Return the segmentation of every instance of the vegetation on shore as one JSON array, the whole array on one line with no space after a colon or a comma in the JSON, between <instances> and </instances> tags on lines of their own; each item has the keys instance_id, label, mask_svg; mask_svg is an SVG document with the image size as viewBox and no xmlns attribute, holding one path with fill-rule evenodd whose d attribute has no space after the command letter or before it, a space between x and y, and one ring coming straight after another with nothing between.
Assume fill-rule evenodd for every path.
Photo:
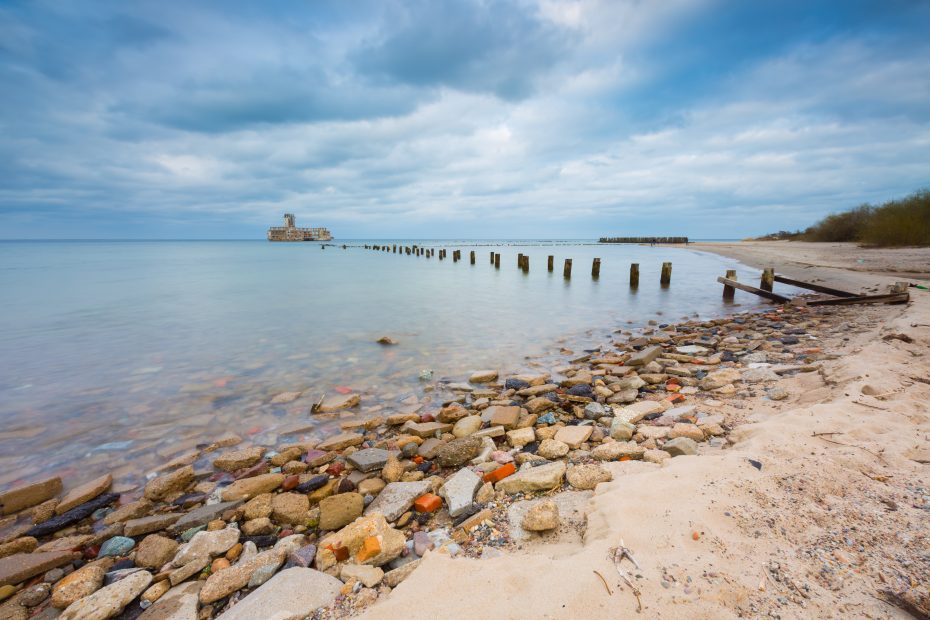
<instances>
[{"instance_id":1,"label":"vegetation on shore","mask_svg":"<svg viewBox=\"0 0 930 620\"><path fill-rule=\"evenodd\" d=\"M781 231L761 237L758 240L793 240L823 242L857 242L865 245L889 247L902 246L930 246L930 190L924 188L900 200L893 200L880 205L864 204L847 211L830 215L803 231Z\"/></svg>"}]
</instances>

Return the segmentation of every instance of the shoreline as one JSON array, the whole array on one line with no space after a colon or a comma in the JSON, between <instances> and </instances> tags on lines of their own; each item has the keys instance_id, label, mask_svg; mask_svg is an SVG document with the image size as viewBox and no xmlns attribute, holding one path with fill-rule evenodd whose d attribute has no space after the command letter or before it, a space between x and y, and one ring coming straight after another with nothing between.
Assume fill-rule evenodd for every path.
<instances>
[{"instance_id":1,"label":"shoreline","mask_svg":"<svg viewBox=\"0 0 930 620\"><path fill-rule=\"evenodd\" d=\"M421 491L441 496L439 513L410 513L410 508L388 520L398 528L373 523L382 539L395 538L394 532L402 532L414 544L429 545L415 535L419 532L447 532L431 542L440 549L424 554L417 568L401 583L390 579L394 591L376 583L371 587L351 571L345 574L343 562L335 565L335 575L347 583L339 588L343 594L354 593L333 604L323 601L331 610L315 614L320 617L338 617L364 610L364 617L431 617L439 613L452 617L470 617L477 613L502 617L576 617L584 613L594 618L622 610L633 613L636 603L628 588L619 582L613 564L606 559L608 551L623 539L642 566L642 570L629 572L641 593L644 611L652 616L723 617L773 612L788 617L808 615L813 610L825 614L838 603L831 591L810 577L810 567L796 558L784 557L784 550L799 544L784 533L794 528L803 534L807 524L781 515L785 502L802 509L815 500L808 489L790 493L794 478L825 469L811 484L822 492L830 479L841 479L850 467L869 470L864 475L871 482L893 488L893 495L905 494L906 484L928 486L913 470L913 459L902 455L915 446L902 447L902 437L876 451L873 443L890 439L875 431L867 437L853 433L863 426L875 425L883 403L900 395L898 388L890 390L894 377L906 372L928 375L927 363L915 353L927 342L927 328L901 327L901 323L928 323L928 301L917 293L908 308L889 306L814 312L795 310L736 315L736 319L713 319L673 323L663 330L656 329L648 336L659 341L642 343L626 353L605 351L596 364L583 354L561 372L556 406L536 402L539 412L529 415L526 406L537 396L520 396L517 389L501 385L505 377L479 378L464 390L458 405L447 403L429 416L441 424L456 425L464 418L480 417L493 407L495 420L480 424L484 431L516 414L497 439L496 451L477 464L462 463L418 472L415 457L429 462L443 459L435 454L418 454L431 435L404 441L419 446L397 462L402 467L391 473L377 469L383 479L405 480L401 484L431 483ZM529 442L538 444L533 451L538 454L546 437L561 429L580 429L587 423L602 437L591 433L559 457L562 447L550 444L557 452L547 458L552 464L564 463L573 471L584 465L595 477L607 474L612 478L588 489L563 483L564 471L543 498L551 496L560 503L562 525L552 534L522 534L511 514L516 504L529 509L528 503L540 501L537 493L509 492L502 489L515 481L513 474L501 478L496 489L483 484L471 492L484 495L469 499L491 511L476 529L466 533L445 512L450 506L450 490L443 494L441 485L468 468L488 475L516 459L518 465L539 459L521 446L520 429L537 429ZM798 363L784 373L795 376L764 379L759 385L736 378L718 388L700 389L702 370L733 368L730 361L720 358L715 364L699 363L706 355L714 357L727 349L715 346L700 354L675 353L678 334L681 342L691 342L713 333L714 325L724 326L732 336L743 333L743 323L766 330L771 322L783 324L789 330L794 322L812 321L819 326L808 327L808 335L817 334L819 346L808 347L813 353L799 353L805 343L789 334L787 346L780 342L772 349L764 341L759 353L769 349L773 361L783 356L782 367L791 359L815 358L816 372L799 372ZM334 493L352 471L353 437L346 448L329 440L293 446L290 460L281 460L284 474L298 477L294 480L303 487L325 470L324 486L305 489L312 499L323 500L322 488ZM312 529L288 528L276 510L269 514L275 522L255 524L256 516L240 506L218 515L223 523L214 523L210 528L234 522L260 537L269 526L282 539L261 540L296 555L310 545L313 549L309 564L333 573L331 551L327 551L327 537L332 545L332 534L316 537ZM653 413L660 422L675 405L662 403L668 397L687 391L681 388L695 388L685 398L685 405L695 405L698 409L674 414L667 427L637 420L633 439L610 441L604 434L613 432L613 418L631 404L652 403L661 408ZM381 424L343 423L344 432L364 431L373 448L403 449L398 437L417 437L417 424L436 424L417 415L403 419L383 420ZM907 388L908 406L915 411L898 412L889 421L896 432L917 434L908 440L920 443L927 430L927 416L920 417L921 400L930 397L909 395L909 391L930 392L926 385L914 380ZM648 378L631 401L615 401L612 414L584 421L586 403L619 394L606 386L618 386L618 382L638 374ZM863 350L882 358L882 363L871 375L882 375L859 392L878 396L857 396L868 402L848 411L849 396L840 396L846 386L858 380L849 375L872 360L863 358ZM895 502L895 532L908 532L917 537L902 553L915 555L923 540L914 523L900 521L901 515L925 514L925 508L911 508L904 501ZM216 484L231 481L221 473L206 477L199 476L155 501L160 502L197 484L195 491L225 499L229 485L217 493ZM697 456L661 456L671 428L683 438L700 436ZM247 459L245 481L280 475L272 492L284 483L284 475L260 473L264 459L273 459L263 469L268 472L277 454L263 452L253 461L254 452ZM207 448L191 462L209 461L212 469L230 471L217 465L216 456L249 451L246 443ZM630 358L654 345L660 347L658 368L649 368L651 373L629 367ZM857 589L855 600L879 617L895 617L893 608ZM192 583L215 588L226 570L237 571L243 560L229 568L218 567L210 578L175 586L176 591ZM875 338L886 326L908 335L915 343ZM906 475L884 473L877 465L866 463L876 452L882 469L886 460L901 468ZM855 273L860 287L880 285L887 277ZM365 476L357 476L351 487L328 497L341 498L357 495ZM763 522L773 523L783 518L788 519L775 534L751 530ZM844 446L846 428L857 445L867 438L870 447L844 447L826 442L832 438ZM826 440L803 435L815 427L810 419L813 408L817 408L817 432L827 432ZM764 397L776 385L789 391L788 399L776 401ZM863 497L850 498L840 495L830 509L866 501ZM179 461L157 480L170 477L190 466ZM572 385L587 385L588 392L573 399L567 389ZM218 598L212 617L219 617L227 604L227 594ZM240 604L262 600L265 595L253 588ZM24 588L2 606L10 610L30 589ZM882 548L839 553L864 555L862 565ZM537 424L538 418L555 410L558 416L552 423ZM597 569L611 586L612 596L590 571ZM522 377L528 384L551 381L541 373L535 377ZM926 566L927 559L908 556L914 567ZM849 481L851 488L862 482L859 470ZM513 397L523 410L520 414L509 410ZM768 563L758 572L760 555L769 555ZM287 564L300 567L308 565L289 557ZM743 343L735 349L740 357L756 349L742 350ZM822 422L835 422L839 428L823 429ZM239 586L230 592L232 601L240 597ZM129 562L138 555L137 550L126 553ZM626 446L619 452L610 448L612 443ZM156 580L168 569L154 570ZM93 546L88 539L82 540L80 547ZM464 557L450 558L457 548ZM750 457L762 466L758 469L748 461ZM831 516L817 515L829 525ZM413 422L414 426L397 429L405 422ZM648 451L653 462L641 460ZM213 605L201 595L201 605ZM812 449L810 457L801 454L802 450ZM849 581L861 586L853 576L846 576ZM276 492L272 497L297 494ZM662 340L663 334L673 334L670 340ZM618 350L625 340L617 336ZM737 376L748 368L740 364ZM236 604L227 612L235 616ZM830 562L841 562L834 553ZM786 438L795 443L786 448ZM325 446L322 455L313 452ZM536 416L527 426L528 415ZM271 583L285 573L279 571ZM650 374L660 378L654 384ZM849 609L860 614L861 607ZM288 453L284 446L278 454ZM725 387L723 392L708 393ZM114 535L114 527L105 532ZM917 584L926 592L926 584ZM475 430L463 437L474 436Z\"/></svg>"}]
</instances>

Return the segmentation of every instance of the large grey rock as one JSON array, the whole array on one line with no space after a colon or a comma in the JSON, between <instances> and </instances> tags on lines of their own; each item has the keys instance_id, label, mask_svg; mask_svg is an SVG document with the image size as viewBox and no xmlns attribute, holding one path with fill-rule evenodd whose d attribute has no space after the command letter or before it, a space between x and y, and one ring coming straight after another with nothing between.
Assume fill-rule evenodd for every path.
<instances>
[{"instance_id":1,"label":"large grey rock","mask_svg":"<svg viewBox=\"0 0 930 620\"><path fill-rule=\"evenodd\" d=\"M377 448L366 448L353 453L347 457L347 461L357 469L363 472L368 472L382 469L391 455L389 451Z\"/></svg>"},{"instance_id":2,"label":"large grey rock","mask_svg":"<svg viewBox=\"0 0 930 620\"><path fill-rule=\"evenodd\" d=\"M203 581L194 581L173 588L166 593L140 615L137 620L196 620L199 602L199 592L203 584Z\"/></svg>"},{"instance_id":3,"label":"large grey rock","mask_svg":"<svg viewBox=\"0 0 930 620\"><path fill-rule=\"evenodd\" d=\"M475 494L482 483L482 479L468 468L463 468L450 477L440 490L440 494L446 501L450 516L454 518L467 511L473 506Z\"/></svg>"},{"instance_id":4,"label":"large grey rock","mask_svg":"<svg viewBox=\"0 0 930 620\"><path fill-rule=\"evenodd\" d=\"M661 347L655 346L650 346L635 354L626 362L626 366L634 367L646 365L658 358L659 355L662 350Z\"/></svg>"},{"instance_id":5,"label":"large grey rock","mask_svg":"<svg viewBox=\"0 0 930 620\"><path fill-rule=\"evenodd\" d=\"M260 618L264 620L299 620L306 617L319 607L327 605L338 596L343 583L338 579L310 568L292 567L279 573L220 616L217 620L254 620Z\"/></svg>"},{"instance_id":6,"label":"large grey rock","mask_svg":"<svg viewBox=\"0 0 930 620\"><path fill-rule=\"evenodd\" d=\"M646 416L655 413L660 413L665 410L665 406L657 401L640 401L624 407L615 413L616 417L627 422L634 424L640 421Z\"/></svg>"},{"instance_id":7,"label":"large grey rock","mask_svg":"<svg viewBox=\"0 0 930 620\"><path fill-rule=\"evenodd\" d=\"M497 483L496 489L509 494L553 489L560 486L567 467L564 462L559 461L536 467L526 467Z\"/></svg>"},{"instance_id":8,"label":"large grey rock","mask_svg":"<svg viewBox=\"0 0 930 620\"><path fill-rule=\"evenodd\" d=\"M172 562L177 567L183 566L196 559L212 557L226 552L239 541L240 530L231 526L221 530L207 531L202 531L195 534L191 541L179 549Z\"/></svg>"},{"instance_id":9,"label":"large grey rock","mask_svg":"<svg viewBox=\"0 0 930 620\"><path fill-rule=\"evenodd\" d=\"M175 522L170 529L175 532L182 532L188 529L209 523L209 522L218 518L228 510L236 508L242 504L243 500L237 500L202 506L187 513Z\"/></svg>"},{"instance_id":10,"label":"large grey rock","mask_svg":"<svg viewBox=\"0 0 930 620\"><path fill-rule=\"evenodd\" d=\"M430 491L430 483L424 480L413 482L393 482L389 484L381 491L377 497L365 510L364 514L369 515L373 513L381 513L387 521L391 522L396 520L411 507L416 498Z\"/></svg>"},{"instance_id":11,"label":"large grey rock","mask_svg":"<svg viewBox=\"0 0 930 620\"><path fill-rule=\"evenodd\" d=\"M693 440L686 437L679 437L666 442L661 448L662 450L668 453L672 456L693 455L697 454L698 444Z\"/></svg>"},{"instance_id":12,"label":"large grey rock","mask_svg":"<svg viewBox=\"0 0 930 620\"><path fill-rule=\"evenodd\" d=\"M59 616L59 620L106 620L120 613L127 605L144 591L152 583L152 575L148 572L143 570L131 574L73 603Z\"/></svg>"}]
</instances>

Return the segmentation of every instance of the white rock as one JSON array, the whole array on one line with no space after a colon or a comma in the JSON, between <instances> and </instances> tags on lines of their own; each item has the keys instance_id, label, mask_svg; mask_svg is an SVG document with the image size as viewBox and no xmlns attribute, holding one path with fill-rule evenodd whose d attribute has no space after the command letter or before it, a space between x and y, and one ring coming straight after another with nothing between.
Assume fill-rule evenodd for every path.
<instances>
[{"instance_id":1,"label":"white rock","mask_svg":"<svg viewBox=\"0 0 930 620\"><path fill-rule=\"evenodd\" d=\"M131 574L124 578L97 591L90 595L72 603L59 617L60 620L105 620L118 614L150 585L153 579L150 573L143 570Z\"/></svg>"},{"instance_id":2,"label":"white rock","mask_svg":"<svg viewBox=\"0 0 930 620\"><path fill-rule=\"evenodd\" d=\"M300 620L322 606L327 605L338 596L343 583L336 578L310 568L294 567L280 572L219 617L218 620Z\"/></svg>"}]
</instances>

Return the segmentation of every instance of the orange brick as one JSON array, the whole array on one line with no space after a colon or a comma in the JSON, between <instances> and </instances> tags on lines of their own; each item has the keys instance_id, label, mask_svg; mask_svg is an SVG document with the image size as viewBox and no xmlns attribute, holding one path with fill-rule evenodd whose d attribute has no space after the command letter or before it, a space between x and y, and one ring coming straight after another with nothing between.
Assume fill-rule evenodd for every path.
<instances>
[{"instance_id":1,"label":"orange brick","mask_svg":"<svg viewBox=\"0 0 930 620\"><path fill-rule=\"evenodd\" d=\"M349 549L340 543L328 545L326 548L330 550L334 555L337 561L341 562L347 560L349 557Z\"/></svg>"},{"instance_id":2,"label":"orange brick","mask_svg":"<svg viewBox=\"0 0 930 620\"><path fill-rule=\"evenodd\" d=\"M669 402L674 403L682 402L685 400L685 396L681 394L677 393L672 395L671 395L666 398Z\"/></svg>"},{"instance_id":3,"label":"orange brick","mask_svg":"<svg viewBox=\"0 0 930 620\"><path fill-rule=\"evenodd\" d=\"M674 383L667 383L666 386L666 390L670 392L678 392L681 388L680 384Z\"/></svg>"},{"instance_id":4,"label":"orange brick","mask_svg":"<svg viewBox=\"0 0 930 620\"><path fill-rule=\"evenodd\" d=\"M356 555L356 559L360 564L376 556L381 553L381 547L380 540L376 537L367 537L364 541L362 546Z\"/></svg>"},{"instance_id":5,"label":"orange brick","mask_svg":"<svg viewBox=\"0 0 930 620\"><path fill-rule=\"evenodd\" d=\"M426 493L415 500L414 505L415 510L422 513L431 513L440 509L442 505L442 501L440 497L430 493Z\"/></svg>"},{"instance_id":6,"label":"orange brick","mask_svg":"<svg viewBox=\"0 0 930 620\"><path fill-rule=\"evenodd\" d=\"M487 482L495 483L515 473L516 469L514 463L508 463L486 474L483 479Z\"/></svg>"}]
</instances>

